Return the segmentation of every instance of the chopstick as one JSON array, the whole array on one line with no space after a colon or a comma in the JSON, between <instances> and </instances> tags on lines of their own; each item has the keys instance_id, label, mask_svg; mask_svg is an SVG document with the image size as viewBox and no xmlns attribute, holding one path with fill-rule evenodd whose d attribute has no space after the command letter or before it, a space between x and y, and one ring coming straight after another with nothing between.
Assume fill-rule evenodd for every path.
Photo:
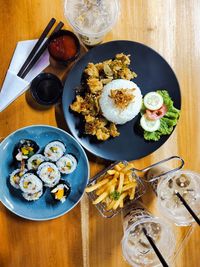
<instances>
[{"instance_id":1,"label":"chopstick","mask_svg":"<svg viewBox=\"0 0 200 267\"><path fill-rule=\"evenodd\" d=\"M26 69L21 76L21 78L25 78L25 77L31 69L36 63L46 49L49 43L49 40L47 39L38 51L35 56L30 63ZM60 22L59 23L51 34L50 37L55 33L57 32L63 27L64 23Z\"/></svg>"},{"instance_id":2,"label":"chopstick","mask_svg":"<svg viewBox=\"0 0 200 267\"><path fill-rule=\"evenodd\" d=\"M32 59L34 56L34 55L40 46L51 29L55 23L56 22L55 18L52 18L49 22L48 24L42 33L40 37L31 51L29 55L19 71L17 75L17 76L21 77L21 76L29 63Z\"/></svg>"},{"instance_id":3,"label":"chopstick","mask_svg":"<svg viewBox=\"0 0 200 267\"><path fill-rule=\"evenodd\" d=\"M198 224L199 226L200 224L200 220L193 210L192 210L185 200L180 194L179 192L174 193L176 194L185 207L194 219Z\"/></svg>"},{"instance_id":4,"label":"chopstick","mask_svg":"<svg viewBox=\"0 0 200 267\"><path fill-rule=\"evenodd\" d=\"M147 230L143 227L142 229L144 234L148 240L153 249L160 261L163 266L164 267L169 267L162 255L157 247L154 242L152 238L147 234Z\"/></svg>"}]
</instances>

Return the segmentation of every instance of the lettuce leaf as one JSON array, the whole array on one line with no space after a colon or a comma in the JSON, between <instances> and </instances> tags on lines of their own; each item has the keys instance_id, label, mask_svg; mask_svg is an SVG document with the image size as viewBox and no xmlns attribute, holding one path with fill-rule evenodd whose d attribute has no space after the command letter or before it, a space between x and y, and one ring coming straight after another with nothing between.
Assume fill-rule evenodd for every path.
<instances>
[{"instance_id":1,"label":"lettuce leaf","mask_svg":"<svg viewBox=\"0 0 200 267\"><path fill-rule=\"evenodd\" d=\"M163 98L164 103L167 107L167 113L160 119L161 125L160 123L160 127L157 131L153 132L144 131L144 139L150 141L158 141L162 135L169 135L173 131L173 127L177 124L180 114L180 111L174 107L173 101L166 90L157 90L157 94L158 92Z\"/></svg>"}]
</instances>

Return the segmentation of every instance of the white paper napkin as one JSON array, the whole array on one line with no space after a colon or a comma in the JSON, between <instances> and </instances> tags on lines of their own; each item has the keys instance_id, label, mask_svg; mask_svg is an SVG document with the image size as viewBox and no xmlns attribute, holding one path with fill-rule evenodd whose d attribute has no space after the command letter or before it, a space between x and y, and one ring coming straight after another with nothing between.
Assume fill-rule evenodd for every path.
<instances>
[{"instance_id":1,"label":"white paper napkin","mask_svg":"<svg viewBox=\"0 0 200 267\"><path fill-rule=\"evenodd\" d=\"M0 112L3 110L18 97L26 91L29 87L32 80L49 65L49 56L48 51L45 51L38 61L30 71L25 78L26 79L21 79L21 78L17 76L17 74L23 64L28 56L33 47L37 41L38 40L28 40L26 41L20 41L17 45L11 62L4 81L0 94Z\"/></svg>"}]
</instances>

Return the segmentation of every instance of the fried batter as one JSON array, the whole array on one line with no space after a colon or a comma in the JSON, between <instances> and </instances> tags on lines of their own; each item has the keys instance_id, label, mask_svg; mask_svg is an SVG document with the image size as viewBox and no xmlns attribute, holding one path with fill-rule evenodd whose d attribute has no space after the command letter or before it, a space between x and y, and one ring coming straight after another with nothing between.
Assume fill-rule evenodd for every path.
<instances>
[{"instance_id":1,"label":"fried batter","mask_svg":"<svg viewBox=\"0 0 200 267\"><path fill-rule=\"evenodd\" d=\"M88 63L88 64L85 70L84 69L84 73L88 75L89 77L98 78L99 76L99 72L97 68L94 63Z\"/></svg>"},{"instance_id":2,"label":"fried batter","mask_svg":"<svg viewBox=\"0 0 200 267\"><path fill-rule=\"evenodd\" d=\"M87 80L87 84L91 93L94 94L100 94L103 88L103 84L102 81L98 80L100 79L94 78L90 78Z\"/></svg>"},{"instance_id":3,"label":"fried batter","mask_svg":"<svg viewBox=\"0 0 200 267\"><path fill-rule=\"evenodd\" d=\"M130 66L130 55L126 55L122 53L118 54L116 54L115 58L119 60L121 60L121 61L123 64L128 66L129 64Z\"/></svg>"},{"instance_id":4,"label":"fried batter","mask_svg":"<svg viewBox=\"0 0 200 267\"><path fill-rule=\"evenodd\" d=\"M110 133L110 136L115 137L119 136L120 134L117 130L117 128L115 124L114 123L110 123L109 129Z\"/></svg>"},{"instance_id":5,"label":"fried batter","mask_svg":"<svg viewBox=\"0 0 200 267\"><path fill-rule=\"evenodd\" d=\"M130 69L126 67L127 68L124 68L118 71L117 76L118 77L121 79L123 79L130 80L137 77L137 74L136 73L131 71Z\"/></svg>"},{"instance_id":6,"label":"fried batter","mask_svg":"<svg viewBox=\"0 0 200 267\"><path fill-rule=\"evenodd\" d=\"M76 95L76 99L70 106L70 108L74 111L83 115L94 115L94 116L98 114L100 110L98 99L94 95L88 94L84 98L78 95L77 97Z\"/></svg>"}]
</instances>

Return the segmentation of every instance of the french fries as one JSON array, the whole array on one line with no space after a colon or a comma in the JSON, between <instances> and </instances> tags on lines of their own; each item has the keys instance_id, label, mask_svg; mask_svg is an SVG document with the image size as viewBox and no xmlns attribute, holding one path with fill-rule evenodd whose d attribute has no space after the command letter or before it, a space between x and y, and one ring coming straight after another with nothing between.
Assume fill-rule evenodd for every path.
<instances>
[{"instance_id":1,"label":"french fries","mask_svg":"<svg viewBox=\"0 0 200 267\"><path fill-rule=\"evenodd\" d=\"M102 202L105 204L106 208L107 211L111 210L115 210L119 208L123 208L125 199L128 198L131 200L133 200L135 196L136 186L137 188L137 182L135 178L133 177L131 169L133 168L133 164L129 162L126 166L124 163L120 162L111 169L109 170L102 176L101 177L99 181L93 185L87 187L85 191L89 193L94 191L97 197L93 202L94 205L98 204Z\"/></svg>"}]
</instances>

